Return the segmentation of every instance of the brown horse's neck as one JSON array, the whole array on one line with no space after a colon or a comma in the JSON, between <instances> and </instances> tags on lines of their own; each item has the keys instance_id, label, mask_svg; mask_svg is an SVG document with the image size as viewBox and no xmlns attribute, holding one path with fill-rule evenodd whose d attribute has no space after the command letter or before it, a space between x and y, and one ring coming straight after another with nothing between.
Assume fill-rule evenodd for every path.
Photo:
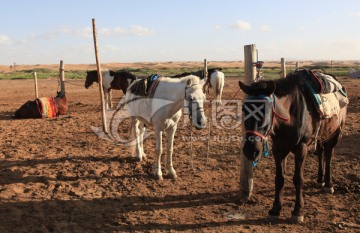
<instances>
[{"instance_id":1,"label":"brown horse's neck","mask_svg":"<svg viewBox=\"0 0 360 233\"><path fill-rule=\"evenodd\" d=\"M285 121L278 117L274 117L274 130L273 139L279 138L279 142L284 134L288 135L287 142L289 144L297 144L299 140L303 140L307 141L310 137L312 132L312 123L313 121L311 116L313 111L310 103L304 96L300 88L301 87L296 79L284 78L286 79L276 80L276 90L274 94L277 96L276 107L275 111L280 115L286 117L289 121Z\"/></svg>"}]
</instances>

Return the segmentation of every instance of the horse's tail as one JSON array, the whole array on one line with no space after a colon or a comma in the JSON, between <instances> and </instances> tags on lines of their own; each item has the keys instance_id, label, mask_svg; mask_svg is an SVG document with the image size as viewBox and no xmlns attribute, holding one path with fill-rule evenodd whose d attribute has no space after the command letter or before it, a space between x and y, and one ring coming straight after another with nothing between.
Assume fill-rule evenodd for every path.
<instances>
[{"instance_id":1,"label":"horse's tail","mask_svg":"<svg viewBox=\"0 0 360 233\"><path fill-rule=\"evenodd\" d=\"M216 100L220 102L221 104L221 97L222 93L223 89L222 91L224 84L224 75L223 73L218 71L217 73L216 71L217 78L216 76L217 83L216 81L215 92Z\"/></svg>"}]
</instances>

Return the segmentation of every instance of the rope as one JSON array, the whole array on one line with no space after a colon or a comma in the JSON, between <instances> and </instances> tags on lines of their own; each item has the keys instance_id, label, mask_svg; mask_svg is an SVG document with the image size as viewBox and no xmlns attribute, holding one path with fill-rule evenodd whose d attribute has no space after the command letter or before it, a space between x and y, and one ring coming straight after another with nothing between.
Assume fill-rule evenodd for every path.
<instances>
[{"instance_id":1,"label":"rope","mask_svg":"<svg viewBox=\"0 0 360 233\"><path fill-rule=\"evenodd\" d=\"M190 162L192 170L195 171L193 164L193 160L192 145L192 121L190 118L190 158L191 158Z\"/></svg>"},{"instance_id":2,"label":"rope","mask_svg":"<svg viewBox=\"0 0 360 233\"><path fill-rule=\"evenodd\" d=\"M206 166L208 166L209 154L210 143L211 137L210 138L211 134L211 128L210 130L211 125L211 121L209 118L208 134L207 147L207 151L206 162Z\"/></svg>"}]
</instances>

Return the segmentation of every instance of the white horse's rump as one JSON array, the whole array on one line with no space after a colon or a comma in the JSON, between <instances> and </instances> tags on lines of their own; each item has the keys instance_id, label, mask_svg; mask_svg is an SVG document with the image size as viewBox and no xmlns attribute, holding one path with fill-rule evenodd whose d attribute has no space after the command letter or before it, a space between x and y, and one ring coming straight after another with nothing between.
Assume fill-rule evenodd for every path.
<instances>
[{"instance_id":1,"label":"white horse's rump","mask_svg":"<svg viewBox=\"0 0 360 233\"><path fill-rule=\"evenodd\" d=\"M161 163L162 145L162 133L165 132L167 139L167 147L166 170L170 178L176 178L177 176L172 163L173 143L174 137L178 122L181 116L181 109L186 101L189 108L193 123L197 129L202 129L206 127L206 119L203 106L205 95L202 90L203 84L198 77L190 75L180 79L162 78L159 83L152 98L136 96L131 91L131 86L127 89L126 96L126 101L128 104L128 110L132 119L132 132L135 132L136 140L136 156L141 162L146 156L143 145L143 137L145 132L144 123L148 126L153 126L155 131L156 141L156 152L155 179L162 179Z\"/></svg>"},{"instance_id":2,"label":"white horse's rump","mask_svg":"<svg viewBox=\"0 0 360 233\"><path fill-rule=\"evenodd\" d=\"M214 88L214 99L217 103L222 104L221 98L225 80L225 76L223 72L217 70L212 73L211 72L210 81L212 88Z\"/></svg>"}]
</instances>

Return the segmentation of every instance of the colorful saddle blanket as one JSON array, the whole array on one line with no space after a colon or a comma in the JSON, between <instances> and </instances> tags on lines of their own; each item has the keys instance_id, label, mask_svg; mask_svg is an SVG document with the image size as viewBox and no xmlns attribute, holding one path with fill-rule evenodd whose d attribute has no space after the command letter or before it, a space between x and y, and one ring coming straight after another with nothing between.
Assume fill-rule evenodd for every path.
<instances>
[{"instance_id":1,"label":"colorful saddle blanket","mask_svg":"<svg viewBox=\"0 0 360 233\"><path fill-rule=\"evenodd\" d=\"M36 99L36 100L39 112L41 113L42 118L50 118L57 117L58 115L57 107L55 102L54 98L50 97L44 97Z\"/></svg>"}]
</instances>

